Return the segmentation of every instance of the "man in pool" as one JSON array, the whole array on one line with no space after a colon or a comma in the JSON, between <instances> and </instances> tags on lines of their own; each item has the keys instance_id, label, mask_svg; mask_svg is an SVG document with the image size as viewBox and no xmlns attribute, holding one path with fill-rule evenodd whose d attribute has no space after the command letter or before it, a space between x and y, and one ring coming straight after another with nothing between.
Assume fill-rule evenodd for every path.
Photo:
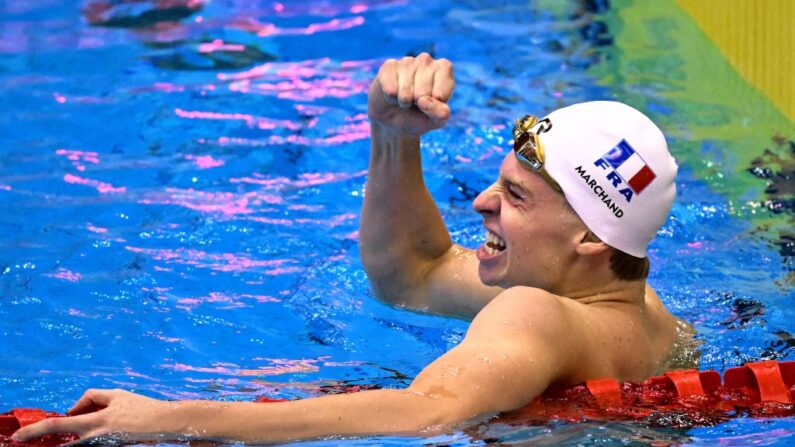
<instances>
[{"instance_id":1,"label":"man in pool","mask_svg":"<svg viewBox=\"0 0 795 447\"><path fill-rule=\"evenodd\" d=\"M268 404L204 401L165 402L118 390L88 390L70 411L71 417L51 419L21 429L15 434L20 441L51 432L76 432L83 438L110 432L174 434L252 442L275 442L327 436L414 433L523 407L552 385L568 386L592 378L611 377L621 380L641 380L675 366L689 329L669 313L645 281L649 268L646 247L666 219L674 197L676 167L661 132L646 116L624 104L609 102L582 103L558 110L539 120L528 115L516 123L514 149L503 159L497 180L474 200L473 207L482 217L487 241L475 251L454 245L422 178L420 136L445 125L451 113L448 105L454 86L452 64L423 55L384 62L368 93L373 147L361 222L361 255L376 295L389 303L434 313L473 318L464 341L426 367L406 389L385 389Z\"/></svg>"}]
</instances>

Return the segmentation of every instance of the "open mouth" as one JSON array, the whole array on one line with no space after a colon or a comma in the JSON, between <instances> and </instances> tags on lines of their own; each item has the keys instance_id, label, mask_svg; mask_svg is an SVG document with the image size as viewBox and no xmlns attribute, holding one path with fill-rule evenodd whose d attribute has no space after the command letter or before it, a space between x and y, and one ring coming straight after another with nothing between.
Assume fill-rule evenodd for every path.
<instances>
[{"instance_id":1,"label":"open mouth","mask_svg":"<svg viewBox=\"0 0 795 447\"><path fill-rule=\"evenodd\" d=\"M506 243L502 238L491 231L487 229L486 241L484 245L485 250L487 254L492 255L496 254L503 251L506 247Z\"/></svg>"}]
</instances>

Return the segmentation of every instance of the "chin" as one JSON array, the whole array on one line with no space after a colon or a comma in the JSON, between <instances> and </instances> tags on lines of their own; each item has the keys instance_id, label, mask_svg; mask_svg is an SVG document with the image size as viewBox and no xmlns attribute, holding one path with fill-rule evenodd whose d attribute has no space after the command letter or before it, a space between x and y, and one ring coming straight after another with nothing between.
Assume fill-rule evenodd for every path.
<instances>
[{"instance_id":1,"label":"chin","mask_svg":"<svg viewBox=\"0 0 795 447\"><path fill-rule=\"evenodd\" d=\"M478 275L480 280L484 285L505 288L510 287L505 285L505 280L499 275L494 274L494 272L489 272L484 270L482 266L478 270Z\"/></svg>"}]
</instances>

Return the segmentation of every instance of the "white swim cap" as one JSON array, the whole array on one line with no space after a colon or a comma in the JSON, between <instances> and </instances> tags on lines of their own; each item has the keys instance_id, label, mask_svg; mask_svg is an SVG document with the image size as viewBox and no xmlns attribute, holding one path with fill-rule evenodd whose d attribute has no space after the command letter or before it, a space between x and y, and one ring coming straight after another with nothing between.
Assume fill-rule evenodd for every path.
<instances>
[{"instance_id":1,"label":"white swim cap","mask_svg":"<svg viewBox=\"0 0 795 447\"><path fill-rule=\"evenodd\" d=\"M547 116L552 126L539 135L544 147L544 167L552 178L560 185L569 203L591 231L608 245L636 257L645 258L647 246L668 217L675 195L676 162L670 154L663 133L648 117L630 106L618 102L596 101L577 104L557 110Z\"/></svg>"}]
</instances>

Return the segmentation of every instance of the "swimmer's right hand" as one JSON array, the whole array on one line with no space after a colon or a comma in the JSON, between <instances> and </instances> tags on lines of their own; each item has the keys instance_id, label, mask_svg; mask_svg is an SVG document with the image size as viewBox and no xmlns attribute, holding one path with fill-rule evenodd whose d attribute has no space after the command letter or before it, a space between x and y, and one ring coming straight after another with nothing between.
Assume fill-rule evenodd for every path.
<instances>
[{"instance_id":1,"label":"swimmer's right hand","mask_svg":"<svg viewBox=\"0 0 795 447\"><path fill-rule=\"evenodd\" d=\"M387 130L396 131L413 135L421 135L431 130L443 127L450 116L449 101L455 84L452 65L447 59L433 59L428 53L422 53L416 57L405 57L399 60L391 59L384 62L370 87L368 97L368 114L371 122L379 124Z\"/></svg>"}]
</instances>

